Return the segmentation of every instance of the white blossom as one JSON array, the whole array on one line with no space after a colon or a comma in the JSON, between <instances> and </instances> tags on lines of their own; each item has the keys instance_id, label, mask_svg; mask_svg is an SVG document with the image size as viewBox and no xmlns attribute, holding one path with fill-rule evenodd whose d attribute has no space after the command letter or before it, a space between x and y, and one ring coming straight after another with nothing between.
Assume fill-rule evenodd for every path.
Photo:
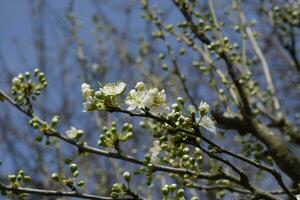
<instances>
[{"instance_id":1,"label":"white blossom","mask_svg":"<svg viewBox=\"0 0 300 200\"><path fill-rule=\"evenodd\" d=\"M202 116L206 115L209 111L209 105L205 102L201 101L199 106L199 110L201 115Z\"/></svg>"},{"instance_id":2,"label":"white blossom","mask_svg":"<svg viewBox=\"0 0 300 200\"><path fill-rule=\"evenodd\" d=\"M147 109L154 114L158 114L163 115L169 112L170 110L166 102L166 97L165 90L160 91L156 88L148 89L150 90L145 90L145 86L143 82L138 82L133 90L130 91L125 102L125 103L129 105L128 109L126 110L141 109Z\"/></svg>"},{"instance_id":3,"label":"white blossom","mask_svg":"<svg viewBox=\"0 0 300 200\"><path fill-rule=\"evenodd\" d=\"M141 109L143 106L143 101L145 97L145 91L141 91L133 89L133 90L130 91L126 99L125 103L129 105L130 106L126 109L130 111L136 109L136 108Z\"/></svg>"},{"instance_id":4,"label":"white blossom","mask_svg":"<svg viewBox=\"0 0 300 200\"><path fill-rule=\"evenodd\" d=\"M76 129L75 127L71 126L71 128L65 132L67 134L68 138L72 139L76 139L80 138L83 134L83 131L81 130Z\"/></svg>"},{"instance_id":5,"label":"white blossom","mask_svg":"<svg viewBox=\"0 0 300 200\"><path fill-rule=\"evenodd\" d=\"M155 141L153 142L153 146L154 147L150 148L151 156L151 160L153 161L157 160L157 156L158 156L161 150L159 143L159 141Z\"/></svg>"},{"instance_id":6,"label":"white blossom","mask_svg":"<svg viewBox=\"0 0 300 200\"><path fill-rule=\"evenodd\" d=\"M93 94L93 90L89 84L85 83L84 82L81 86L81 90L83 98L86 99L92 95Z\"/></svg>"},{"instance_id":7,"label":"white blossom","mask_svg":"<svg viewBox=\"0 0 300 200\"><path fill-rule=\"evenodd\" d=\"M119 95L123 93L126 87L126 84L123 82L119 82L121 83L109 83L105 85L101 88L98 90L103 93L105 94L103 95L110 96L115 96Z\"/></svg>"},{"instance_id":8,"label":"white blossom","mask_svg":"<svg viewBox=\"0 0 300 200\"><path fill-rule=\"evenodd\" d=\"M91 111L92 107L93 108L94 103L94 99L90 96L88 96L85 100L85 102L83 104L84 110L82 111L87 112Z\"/></svg>"},{"instance_id":9,"label":"white blossom","mask_svg":"<svg viewBox=\"0 0 300 200\"><path fill-rule=\"evenodd\" d=\"M150 111L151 112L155 114L159 114L163 115L169 112L170 110L166 102L166 97L165 90L161 90L160 92L157 88L151 88L147 93L144 99L142 104L144 108L148 108Z\"/></svg>"},{"instance_id":10,"label":"white blossom","mask_svg":"<svg viewBox=\"0 0 300 200\"><path fill-rule=\"evenodd\" d=\"M215 125L216 123L211 117L207 116L203 116L200 121L199 124L199 125L203 127L209 131L216 134L217 133L216 131L216 127Z\"/></svg>"}]
</instances>

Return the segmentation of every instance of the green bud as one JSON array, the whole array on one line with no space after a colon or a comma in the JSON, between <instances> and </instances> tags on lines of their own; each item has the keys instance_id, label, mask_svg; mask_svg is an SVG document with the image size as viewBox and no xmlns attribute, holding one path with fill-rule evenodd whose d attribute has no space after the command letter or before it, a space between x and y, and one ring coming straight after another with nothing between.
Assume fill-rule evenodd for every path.
<instances>
[{"instance_id":1,"label":"green bud","mask_svg":"<svg viewBox=\"0 0 300 200\"><path fill-rule=\"evenodd\" d=\"M23 183L27 183L31 182L31 177L27 176L25 176L23 180L25 182Z\"/></svg>"},{"instance_id":2,"label":"green bud","mask_svg":"<svg viewBox=\"0 0 300 200\"><path fill-rule=\"evenodd\" d=\"M40 71L37 67L34 71L34 75L37 76L39 73Z\"/></svg>"},{"instance_id":3,"label":"green bud","mask_svg":"<svg viewBox=\"0 0 300 200\"><path fill-rule=\"evenodd\" d=\"M112 198L117 198L118 197L118 193L116 192L112 192L111 195Z\"/></svg>"},{"instance_id":4,"label":"green bud","mask_svg":"<svg viewBox=\"0 0 300 200\"><path fill-rule=\"evenodd\" d=\"M16 178L16 179L18 182L22 181L23 177L24 176L18 175Z\"/></svg>"},{"instance_id":5,"label":"green bud","mask_svg":"<svg viewBox=\"0 0 300 200\"><path fill-rule=\"evenodd\" d=\"M53 173L52 172L51 177L53 180L58 182L59 181L59 177L57 173Z\"/></svg>"},{"instance_id":6,"label":"green bud","mask_svg":"<svg viewBox=\"0 0 300 200\"><path fill-rule=\"evenodd\" d=\"M180 113L179 112L175 112L174 115L174 119L176 120L180 117Z\"/></svg>"},{"instance_id":7,"label":"green bud","mask_svg":"<svg viewBox=\"0 0 300 200\"><path fill-rule=\"evenodd\" d=\"M41 135L35 137L35 141L40 142L43 140L43 136L39 136Z\"/></svg>"},{"instance_id":8,"label":"green bud","mask_svg":"<svg viewBox=\"0 0 300 200\"><path fill-rule=\"evenodd\" d=\"M170 190L173 191L176 189L177 185L175 184L171 184L169 187Z\"/></svg>"},{"instance_id":9,"label":"green bud","mask_svg":"<svg viewBox=\"0 0 300 200\"><path fill-rule=\"evenodd\" d=\"M140 127L145 128L146 128L146 123L144 121L140 121L139 123Z\"/></svg>"},{"instance_id":10,"label":"green bud","mask_svg":"<svg viewBox=\"0 0 300 200\"><path fill-rule=\"evenodd\" d=\"M70 166L70 170L73 174L77 169L77 165L74 163L73 162Z\"/></svg>"},{"instance_id":11,"label":"green bud","mask_svg":"<svg viewBox=\"0 0 300 200\"><path fill-rule=\"evenodd\" d=\"M43 72L40 72L38 75L38 77L40 81L44 78L45 78L45 76Z\"/></svg>"},{"instance_id":12,"label":"green bud","mask_svg":"<svg viewBox=\"0 0 300 200\"><path fill-rule=\"evenodd\" d=\"M131 177L129 172L125 172L124 171L123 176L126 182L129 182Z\"/></svg>"},{"instance_id":13,"label":"green bud","mask_svg":"<svg viewBox=\"0 0 300 200\"><path fill-rule=\"evenodd\" d=\"M8 180L13 183L14 182L16 182L16 176L14 175L8 175Z\"/></svg>"},{"instance_id":14,"label":"green bud","mask_svg":"<svg viewBox=\"0 0 300 200\"><path fill-rule=\"evenodd\" d=\"M80 130L77 131L76 139L80 139L84 134L84 131Z\"/></svg>"},{"instance_id":15,"label":"green bud","mask_svg":"<svg viewBox=\"0 0 300 200\"><path fill-rule=\"evenodd\" d=\"M150 162L149 164L147 164L148 169L151 171L153 171L153 166Z\"/></svg>"},{"instance_id":16,"label":"green bud","mask_svg":"<svg viewBox=\"0 0 300 200\"><path fill-rule=\"evenodd\" d=\"M24 176L25 174L23 170L20 170L18 173L18 175Z\"/></svg>"},{"instance_id":17,"label":"green bud","mask_svg":"<svg viewBox=\"0 0 300 200\"><path fill-rule=\"evenodd\" d=\"M117 131L116 127L112 127L111 130L112 133L115 134L117 133Z\"/></svg>"},{"instance_id":18,"label":"green bud","mask_svg":"<svg viewBox=\"0 0 300 200\"><path fill-rule=\"evenodd\" d=\"M19 89L21 84L21 82L19 78L16 77L12 79L12 85L17 89Z\"/></svg>"},{"instance_id":19,"label":"green bud","mask_svg":"<svg viewBox=\"0 0 300 200\"><path fill-rule=\"evenodd\" d=\"M103 132L107 132L108 130L109 129L105 126L102 127Z\"/></svg>"},{"instance_id":20,"label":"green bud","mask_svg":"<svg viewBox=\"0 0 300 200\"><path fill-rule=\"evenodd\" d=\"M82 180L81 180L77 182L77 186L80 187L84 186L85 182Z\"/></svg>"},{"instance_id":21,"label":"green bud","mask_svg":"<svg viewBox=\"0 0 300 200\"><path fill-rule=\"evenodd\" d=\"M22 83L24 79L24 77L21 73L20 75L19 73L18 78Z\"/></svg>"},{"instance_id":22,"label":"green bud","mask_svg":"<svg viewBox=\"0 0 300 200\"><path fill-rule=\"evenodd\" d=\"M179 196L183 196L184 194L184 190L183 189L179 189L177 192L178 197Z\"/></svg>"},{"instance_id":23,"label":"green bud","mask_svg":"<svg viewBox=\"0 0 300 200\"><path fill-rule=\"evenodd\" d=\"M30 78L30 74L27 70L25 73L25 77L28 81Z\"/></svg>"},{"instance_id":24,"label":"green bud","mask_svg":"<svg viewBox=\"0 0 300 200\"><path fill-rule=\"evenodd\" d=\"M162 192L164 196L167 196L169 192L169 190L167 186L166 185L162 188Z\"/></svg>"},{"instance_id":25,"label":"green bud","mask_svg":"<svg viewBox=\"0 0 300 200\"><path fill-rule=\"evenodd\" d=\"M168 69L168 65L167 64L163 64L162 67L163 70L167 71Z\"/></svg>"},{"instance_id":26,"label":"green bud","mask_svg":"<svg viewBox=\"0 0 300 200\"><path fill-rule=\"evenodd\" d=\"M165 55L162 53L159 54L159 59L161 59L161 60L165 58Z\"/></svg>"},{"instance_id":27,"label":"green bud","mask_svg":"<svg viewBox=\"0 0 300 200\"><path fill-rule=\"evenodd\" d=\"M182 156L183 160L186 161L189 159L189 156L185 154L185 155Z\"/></svg>"},{"instance_id":28,"label":"green bud","mask_svg":"<svg viewBox=\"0 0 300 200\"><path fill-rule=\"evenodd\" d=\"M46 145L50 145L51 144L49 139L48 138L45 142Z\"/></svg>"},{"instance_id":29,"label":"green bud","mask_svg":"<svg viewBox=\"0 0 300 200\"><path fill-rule=\"evenodd\" d=\"M180 106L176 103L174 103L173 105L172 103L172 108L177 112L181 111L180 110Z\"/></svg>"},{"instance_id":30,"label":"green bud","mask_svg":"<svg viewBox=\"0 0 300 200\"><path fill-rule=\"evenodd\" d=\"M172 31L173 29L173 25L171 24L166 25L165 27L168 31Z\"/></svg>"},{"instance_id":31,"label":"green bud","mask_svg":"<svg viewBox=\"0 0 300 200\"><path fill-rule=\"evenodd\" d=\"M65 160L64 158L64 163L67 165L71 163L73 161L71 159L67 158Z\"/></svg>"},{"instance_id":32,"label":"green bud","mask_svg":"<svg viewBox=\"0 0 300 200\"><path fill-rule=\"evenodd\" d=\"M181 48L179 52L180 55L184 55L185 53L185 49L183 48Z\"/></svg>"},{"instance_id":33,"label":"green bud","mask_svg":"<svg viewBox=\"0 0 300 200\"><path fill-rule=\"evenodd\" d=\"M122 131L127 131L129 129L130 125L128 123L124 123L122 129Z\"/></svg>"},{"instance_id":34,"label":"green bud","mask_svg":"<svg viewBox=\"0 0 300 200\"><path fill-rule=\"evenodd\" d=\"M78 177L79 176L79 172L77 170L72 173L73 177Z\"/></svg>"},{"instance_id":35,"label":"green bud","mask_svg":"<svg viewBox=\"0 0 300 200\"><path fill-rule=\"evenodd\" d=\"M53 115L52 121L51 121L53 126L54 126L58 123L59 117L60 116L55 115L54 117Z\"/></svg>"},{"instance_id":36,"label":"green bud","mask_svg":"<svg viewBox=\"0 0 300 200\"><path fill-rule=\"evenodd\" d=\"M182 150L184 154L188 154L189 153L189 149L190 148L186 147Z\"/></svg>"},{"instance_id":37,"label":"green bud","mask_svg":"<svg viewBox=\"0 0 300 200\"><path fill-rule=\"evenodd\" d=\"M38 129L39 128L39 124L36 122L35 121L32 125L32 126L34 129Z\"/></svg>"},{"instance_id":38,"label":"green bud","mask_svg":"<svg viewBox=\"0 0 300 200\"><path fill-rule=\"evenodd\" d=\"M185 100L184 102L184 98L181 97L177 97L177 102L182 105L184 105Z\"/></svg>"}]
</instances>

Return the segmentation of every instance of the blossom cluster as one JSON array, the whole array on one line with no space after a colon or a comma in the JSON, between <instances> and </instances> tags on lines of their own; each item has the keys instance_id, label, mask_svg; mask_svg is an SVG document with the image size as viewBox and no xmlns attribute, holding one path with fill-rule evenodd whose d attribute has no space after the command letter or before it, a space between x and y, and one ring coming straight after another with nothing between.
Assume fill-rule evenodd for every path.
<instances>
[{"instance_id":1,"label":"blossom cluster","mask_svg":"<svg viewBox=\"0 0 300 200\"><path fill-rule=\"evenodd\" d=\"M117 106L116 99L116 97L120 95L125 91L126 85L125 83L121 82L119 83L110 83L100 87L98 91L94 92L94 91L89 84L85 83L82 84L81 89L82 95L85 102L83 104L85 113L86 112L90 112L96 110L104 110L108 108L112 108Z\"/></svg>"},{"instance_id":2,"label":"blossom cluster","mask_svg":"<svg viewBox=\"0 0 300 200\"><path fill-rule=\"evenodd\" d=\"M127 110L131 111L137 109L143 112L148 111L154 114L164 115L168 113L170 109L166 102L166 97L165 90L159 90L156 88L152 88L147 90L143 82L138 82L133 90L130 91L125 101L128 106ZM94 92L90 85L86 83L83 83L81 89L84 102L83 104L85 112L89 112L95 110L103 110L116 107L118 106L116 99L119 96L124 92L126 88L126 84L122 82L118 83L110 83L100 87L98 91Z\"/></svg>"},{"instance_id":3,"label":"blossom cluster","mask_svg":"<svg viewBox=\"0 0 300 200\"><path fill-rule=\"evenodd\" d=\"M170 109L166 102L166 97L165 90L160 91L156 88L152 88L148 90L145 89L145 86L143 82L138 82L135 87L135 89L131 90L128 95L125 103L129 105L128 110L140 109L141 110L149 110L150 112L158 114L163 115L167 114L170 110Z\"/></svg>"},{"instance_id":4,"label":"blossom cluster","mask_svg":"<svg viewBox=\"0 0 300 200\"><path fill-rule=\"evenodd\" d=\"M176 106L172 105L172 112L167 103L166 93L164 89L160 90L157 88L149 88L148 90L143 82L137 82L134 88L130 91L126 97L123 102L129 107L125 108L129 111L137 110L140 112L146 113L149 112L154 115L168 118L172 118L172 116L179 116L177 118L186 119L181 113L178 103ZM84 109L84 112L90 112L96 110L109 110L119 108L120 104L119 97L123 94L126 89L126 84L122 82L117 83L109 83L105 85L101 85L97 91L94 91L90 85L86 83L82 83L81 90L84 101L83 105ZM216 133L216 129L214 120L208 115L209 111L209 105L205 102L201 102L198 108L200 117L197 120L198 124L211 132ZM179 103L183 105L183 99L179 96Z\"/></svg>"}]
</instances>

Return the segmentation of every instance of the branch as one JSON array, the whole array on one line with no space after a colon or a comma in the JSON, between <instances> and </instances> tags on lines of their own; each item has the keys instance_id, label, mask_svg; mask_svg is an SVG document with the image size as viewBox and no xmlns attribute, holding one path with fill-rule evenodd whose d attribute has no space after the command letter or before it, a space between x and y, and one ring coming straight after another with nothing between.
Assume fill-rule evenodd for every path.
<instances>
[{"instance_id":1,"label":"branch","mask_svg":"<svg viewBox=\"0 0 300 200\"><path fill-rule=\"evenodd\" d=\"M194 183L190 183L189 186L196 189L201 190L208 190L206 191L213 190L226 190L234 193L247 194L252 194L248 191L240 188L234 187L236 186L222 185L202 185ZM285 191L281 190L271 190L273 191L269 191L268 193L276 195L281 195L286 194ZM295 194L297 194L300 192L297 190L293 190L291 191Z\"/></svg>"},{"instance_id":2,"label":"branch","mask_svg":"<svg viewBox=\"0 0 300 200\"><path fill-rule=\"evenodd\" d=\"M209 155L212 157L226 164L232 168L236 172L240 175L241 179L240 180L235 177L231 175L225 174L224 172L217 174L213 175L205 173L200 174L194 171L189 170L180 168L176 168L160 165L153 165L154 171L160 171L169 172L177 174L187 174L196 176L198 178L216 180L223 178L230 180L234 182L242 184L245 188L250 190L252 193L258 189L253 188L249 182L248 178L243 172L228 161L214 155ZM194 125L193 128L195 132L193 132L183 129L177 129L183 132L194 137L199 137L207 143L213 146L218 148L220 152L224 153L239 159L264 170L270 173L275 177L279 184L286 193L294 200L293 195L285 185L282 180L281 175L275 170L251 160L243 156L222 148L218 145L212 141L204 137L200 132L198 125ZM79 152L88 152L104 156L122 160L131 162L140 165L147 165L142 161L134 158L130 156L120 154L106 151L86 145L81 145L65 136L53 128L50 133L43 133L45 134L56 137L78 148ZM170 125L174 125L172 122L162 117L156 116L148 112L146 113L133 113L129 111L120 109L120 108L106 110L109 112L118 112L125 113L131 116L143 117L150 118L162 123L166 123ZM32 118L33 116L31 113L23 109L16 103L4 92L0 90L0 94L10 103L16 107L28 116ZM35 117L41 125L42 124L42 120L36 117ZM202 149L205 153L210 154L203 149Z\"/></svg>"},{"instance_id":3,"label":"branch","mask_svg":"<svg viewBox=\"0 0 300 200\"><path fill-rule=\"evenodd\" d=\"M237 3L237 10L242 23L245 25L244 27L246 34L247 34L253 49L255 53L259 58L261 62L264 74L268 87L269 91L271 92L273 103L273 105L275 109L275 111L278 111L280 109L280 105L278 100L275 94L275 88L273 84L272 77L269 68L268 64L265 57L258 44L250 27L248 26L247 25L247 21L245 16L243 12L242 12Z\"/></svg>"},{"instance_id":4,"label":"branch","mask_svg":"<svg viewBox=\"0 0 300 200\"><path fill-rule=\"evenodd\" d=\"M265 126L256 120L252 112L249 102L247 94L242 85L240 84L238 79L234 70L234 66L231 62L226 52L222 51L219 55L225 63L229 74L234 84L238 91L241 100L240 105L241 112L243 116L244 121L249 127L250 132L264 143L268 148L277 165L292 179L298 183L300 180L300 171L298 167L296 167L300 165L300 161L282 140L278 137L266 126ZM200 32L196 25L194 23L192 19L191 12L187 6L189 5L181 6L174 0L172 0L176 7L178 8L189 24L191 30L198 39L203 43L207 45L211 44L211 41L206 37L204 33ZM271 140L270 138L271 134L272 136Z\"/></svg>"},{"instance_id":5,"label":"branch","mask_svg":"<svg viewBox=\"0 0 300 200\"><path fill-rule=\"evenodd\" d=\"M51 137L56 137L68 143L77 148L79 152L86 152L95 154L116 159L122 160L139 165L146 166L148 165L143 161L130 156L114 152L111 152L100 149L86 145L80 145L75 141L70 139L63 134L52 128L50 135L49 133L44 133ZM212 174L203 172L201 173L195 172L195 171L182 168L176 168L157 164L153 164L153 172L159 171L181 175L188 174L200 179L216 180L223 179L228 179L232 181L238 181L238 179L231 175L223 173ZM163 123L172 123L168 120L160 117L155 116L150 113L145 114L143 113L133 113L126 110L121 110L119 109L114 111L109 109L108 112L120 112L125 113L131 116L144 117L151 118ZM32 115L21 107L8 96L4 91L0 90L0 95L8 101L12 105L26 115L31 118L35 117L41 124L43 121L37 117Z\"/></svg>"},{"instance_id":6,"label":"branch","mask_svg":"<svg viewBox=\"0 0 300 200\"><path fill-rule=\"evenodd\" d=\"M132 197L121 197L117 198L98 196L84 193L80 193L73 191L74 192L59 191L51 190L37 189L22 187L18 187L16 188L11 186L7 186L1 183L0 184L0 190L5 191L9 191L15 194L20 194L22 193L40 195L46 196L65 197L72 197L84 199L101 200L126 200L135 199Z\"/></svg>"}]
</instances>

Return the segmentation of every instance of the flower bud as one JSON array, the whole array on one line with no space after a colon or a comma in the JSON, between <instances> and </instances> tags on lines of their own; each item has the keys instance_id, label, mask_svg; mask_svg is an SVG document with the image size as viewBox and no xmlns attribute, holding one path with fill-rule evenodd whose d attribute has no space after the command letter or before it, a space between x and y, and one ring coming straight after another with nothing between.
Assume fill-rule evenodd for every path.
<instances>
[{"instance_id":1,"label":"flower bud","mask_svg":"<svg viewBox=\"0 0 300 200\"><path fill-rule=\"evenodd\" d=\"M15 88L16 86L16 90L17 89L20 87L21 83L20 79L16 77L15 76L12 80L12 84Z\"/></svg>"},{"instance_id":2,"label":"flower bud","mask_svg":"<svg viewBox=\"0 0 300 200\"><path fill-rule=\"evenodd\" d=\"M37 67L34 71L34 75L37 76L39 73L40 71Z\"/></svg>"},{"instance_id":3,"label":"flower bud","mask_svg":"<svg viewBox=\"0 0 300 200\"><path fill-rule=\"evenodd\" d=\"M164 59L165 57L166 56L162 53L160 53L159 56L160 59Z\"/></svg>"},{"instance_id":4,"label":"flower bud","mask_svg":"<svg viewBox=\"0 0 300 200\"><path fill-rule=\"evenodd\" d=\"M77 169L77 165L74 163L70 165L70 170L73 174Z\"/></svg>"},{"instance_id":5,"label":"flower bud","mask_svg":"<svg viewBox=\"0 0 300 200\"><path fill-rule=\"evenodd\" d=\"M39 128L39 124L36 122L35 121L32 125L32 126L34 129L38 129Z\"/></svg>"},{"instance_id":6,"label":"flower bud","mask_svg":"<svg viewBox=\"0 0 300 200\"><path fill-rule=\"evenodd\" d=\"M25 77L28 81L30 78L30 74L27 70L25 73Z\"/></svg>"},{"instance_id":7,"label":"flower bud","mask_svg":"<svg viewBox=\"0 0 300 200\"><path fill-rule=\"evenodd\" d=\"M59 117L60 116L54 115L56 116L53 116L52 120L52 124L53 126L57 125Z\"/></svg>"},{"instance_id":8,"label":"flower bud","mask_svg":"<svg viewBox=\"0 0 300 200\"><path fill-rule=\"evenodd\" d=\"M202 116L206 115L209 111L209 105L205 102L201 101L199 106L199 110L201 115Z\"/></svg>"},{"instance_id":9,"label":"flower bud","mask_svg":"<svg viewBox=\"0 0 300 200\"><path fill-rule=\"evenodd\" d=\"M145 89L145 86L143 82L137 82L135 88L136 90L141 91Z\"/></svg>"},{"instance_id":10,"label":"flower bud","mask_svg":"<svg viewBox=\"0 0 300 200\"><path fill-rule=\"evenodd\" d=\"M178 197L179 196L183 196L184 194L184 190L183 189L179 189L177 192Z\"/></svg>"},{"instance_id":11,"label":"flower bud","mask_svg":"<svg viewBox=\"0 0 300 200\"><path fill-rule=\"evenodd\" d=\"M21 74L20 75L19 73L18 78L21 82L23 82L24 76Z\"/></svg>"},{"instance_id":12,"label":"flower bud","mask_svg":"<svg viewBox=\"0 0 300 200\"><path fill-rule=\"evenodd\" d=\"M59 177L57 173L53 173L52 172L51 177L53 180L58 182L59 181Z\"/></svg>"},{"instance_id":13,"label":"flower bud","mask_svg":"<svg viewBox=\"0 0 300 200\"><path fill-rule=\"evenodd\" d=\"M27 176L23 176L25 177L23 179L24 183L29 183L31 181L31 177Z\"/></svg>"},{"instance_id":14,"label":"flower bud","mask_svg":"<svg viewBox=\"0 0 300 200\"><path fill-rule=\"evenodd\" d=\"M182 105L184 105L184 99L182 97L178 97L177 100L178 103Z\"/></svg>"},{"instance_id":15,"label":"flower bud","mask_svg":"<svg viewBox=\"0 0 300 200\"><path fill-rule=\"evenodd\" d=\"M129 172L125 172L124 171L123 176L126 182L129 182L131 177Z\"/></svg>"},{"instance_id":16,"label":"flower bud","mask_svg":"<svg viewBox=\"0 0 300 200\"><path fill-rule=\"evenodd\" d=\"M170 190L173 191L176 189L177 185L175 184L171 184L169 187Z\"/></svg>"},{"instance_id":17,"label":"flower bud","mask_svg":"<svg viewBox=\"0 0 300 200\"><path fill-rule=\"evenodd\" d=\"M80 187L84 186L85 182L82 180L81 180L77 182L77 186Z\"/></svg>"},{"instance_id":18,"label":"flower bud","mask_svg":"<svg viewBox=\"0 0 300 200\"><path fill-rule=\"evenodd\" d=\"M16 176L14 175L8 175L8 178L10 182L15 182L16 180Z\"/></svg>"},{"instance_id":19,"label":"flower bud","mask_svg":"<svg viewBox=\"0 0 300 200\"><path fill-rule=\"evenodd\" d=\"M81 87L81 90L83 98L86 99L92 95L93 91L94 90L92 90L90 85L86 83L83 83Z\"/></svg>"},{"instance_id":20,"label":"flower bud","mask_svg":"<svg viewBox=\"0 0 300 200\"><path fill-rule=\"evenodd\" d=\"M73 177L78 177L79 176L79 172L77 170L72 173Z\"/></svg>"},{"instance_id":21,"label":"flower bud","mask_svg":"<svg viewBox=\"0 0 300 200\"><path fill-rule=\"evenodd\" d=\"M164 194L165 196L168 195L169 191L169 188L167 186L166 184L162 189L163 196Z\"/></svg>"},{"instance_id":22,"label":"flower bud","mask_svg":"<svg viewBox=\"0 0 300 200\"><path fill-rule=\"evenodd\" d=\"M175 104L172 104L172 108L177 112L181 111L180 110L180 108L178 104L177 103L173 103Z\"/></svg>"}]
</instances>

